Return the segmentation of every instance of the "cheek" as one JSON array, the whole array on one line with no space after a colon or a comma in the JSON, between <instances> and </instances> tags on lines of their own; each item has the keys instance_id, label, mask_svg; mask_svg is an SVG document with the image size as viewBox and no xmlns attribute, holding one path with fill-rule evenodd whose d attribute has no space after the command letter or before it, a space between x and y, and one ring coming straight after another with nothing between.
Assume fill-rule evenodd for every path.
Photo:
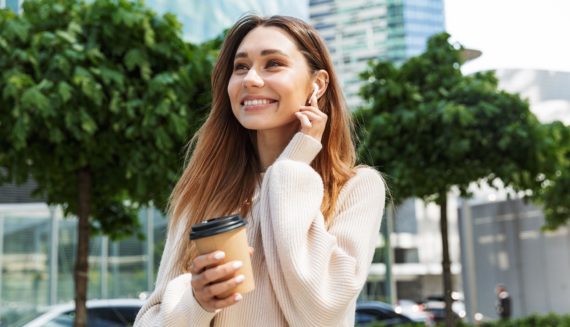
<instances>
[{"instance_id":1,"label":"cheek","mask_svg":"<svg viewBox=\"0 0 570 327\"><path fill-rule=\"evenodd\" d=\"M279 94L281 104L288 108L297 110L301 106L305 104L305 98L303 88L304 83L299 81L298 79L292 78L279 79L275 78L276 79L267 79L266 82L268 84Z\"/></svg>"},{"instance_id":2,"label":"cheek","mask_svg":"<svg viewBox=\"0 0 570 327\"><path fill-rule=\"evenodd\" d=\"M228 82L227 91L230 97L232 97L233 94L235 94L237 83L237 81L235 77L231 77L229 81Z\"/></svg>"},{"instance_id":3,"label":"cheek","mask_svg":"<svg viewBox=\"0 0 570 327\"><path fill-rule=\"evenodd\" d=\"M233 108L235 102L239 104L239 102L240 82L234 78L231 78L228 84L227 91L229 97L232 105Z\"/></svg>"},{"instance_id":4,"label":"cheek","mask_svg":"<svg viewBox=\"0 0 570 327\"><path fill-rule=\"evenodd\" d=\"M239 82L234 79L230 79L227 89L227 93L230 100L230 104L232 112L234 116L234 117L239 118L239 110L240 106L239 101L239 95L240 91L239 86Z\"/></svg>"}]
</instances>

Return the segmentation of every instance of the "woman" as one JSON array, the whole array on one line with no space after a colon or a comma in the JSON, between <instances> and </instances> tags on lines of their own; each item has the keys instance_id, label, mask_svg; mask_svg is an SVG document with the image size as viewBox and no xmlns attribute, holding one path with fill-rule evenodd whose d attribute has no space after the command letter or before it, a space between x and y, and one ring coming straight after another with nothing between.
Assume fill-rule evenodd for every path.
<instances>
[{"instance_id":1,"label":"woman","mask_svg":"<svg viewBox=\"0 0 570 327\"><path fill-rule=\"evenodd\" d=\"M355 167L355 152L351 137L350 114L345 107L339 85L325 44L312 27L296 18L277 16L267 18L247 16L239 20L228 33L212 75L213 104L209 117L195 137L191 158L171 197L169 231L157 278L156 289L138 314L136 326L353 326L356 299L365 281L374 251L384 206L385 189L382 177L372 168ZM240 266L239 261L216 265L225 255L219 251L199 256L188 238L190 226L203 220L236 212L248 220L247 232L249 244L253 247L252 260L256 289L244 295L235 293L225 299L215 296L232 289L244 279L241 275L227 280Z\"/></svg>"}]
</instances>

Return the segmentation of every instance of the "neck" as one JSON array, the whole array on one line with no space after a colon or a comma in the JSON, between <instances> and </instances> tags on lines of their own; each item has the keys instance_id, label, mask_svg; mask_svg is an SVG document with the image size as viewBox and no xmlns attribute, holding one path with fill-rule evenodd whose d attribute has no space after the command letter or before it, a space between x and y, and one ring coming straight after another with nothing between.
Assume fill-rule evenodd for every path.
<instances>
[{"instance_id":1,"label":"neck","mask_svg":"<svg viewBox=\"0 0 570 327\"><path fill-rule=\"evenodd\" d=\"M274 162L283 151L291 139L297 131L299 126L293 123L279 129L263 130L256 131L257 149L262 169L263 172Z\"/></svg>"}]
</instances>

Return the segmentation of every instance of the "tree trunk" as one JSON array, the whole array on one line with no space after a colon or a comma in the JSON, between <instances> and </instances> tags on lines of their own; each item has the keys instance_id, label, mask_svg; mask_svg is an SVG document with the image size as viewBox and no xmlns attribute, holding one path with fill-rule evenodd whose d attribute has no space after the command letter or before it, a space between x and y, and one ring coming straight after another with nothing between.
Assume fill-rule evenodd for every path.
<instances>
[{"instance_id":1,"label":"tree trunk","mask_svg":"<svg viewBox=\"0 0 570 327\"><path fill-rule=\"evenodd\" d=\"M78 189L79 193L78 222L78 233L76 259L74 274L75 290L75 306L76 304L74 327L85 327L87 323L87 315L86 304L87 292L88 270L89 236L89 220L91 201L91 194L92 190L91 181L91 174L88 168L84 167L78 173Z\"/></svg>"},{"instance_id":2,"label":"tree trunk","mask_svg":"<svg viewBox=\"0 0 570 327\"><path fill-rule=\"evenodd\" d=\"M454 327L454 318L452 312L452 282L451 275L448 236L447 213L447 193L443 191L440 195L441 202L440 205L440 228L442 240L442 246L443 258L442 262L443 272L444 297L445 303L445 323L446 327Z\"/></svg>"}]
</instances>

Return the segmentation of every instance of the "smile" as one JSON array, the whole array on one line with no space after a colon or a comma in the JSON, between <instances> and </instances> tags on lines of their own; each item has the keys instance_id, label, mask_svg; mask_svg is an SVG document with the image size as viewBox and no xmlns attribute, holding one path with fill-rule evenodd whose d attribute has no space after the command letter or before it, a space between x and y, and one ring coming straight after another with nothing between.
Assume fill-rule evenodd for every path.
<instances>
[{"instance_id":1,"label":"smile","mask_svg":"<svg viewBox=\"0 0 570 327\"><path fill-rule=\"evenodd\" d=\"M248 100L244 101L243 105L245 106L249 106L264 105L269 104L274 102L276 101L265 99L257 99L255 100Z\"/></svg>"}]
</instances>

